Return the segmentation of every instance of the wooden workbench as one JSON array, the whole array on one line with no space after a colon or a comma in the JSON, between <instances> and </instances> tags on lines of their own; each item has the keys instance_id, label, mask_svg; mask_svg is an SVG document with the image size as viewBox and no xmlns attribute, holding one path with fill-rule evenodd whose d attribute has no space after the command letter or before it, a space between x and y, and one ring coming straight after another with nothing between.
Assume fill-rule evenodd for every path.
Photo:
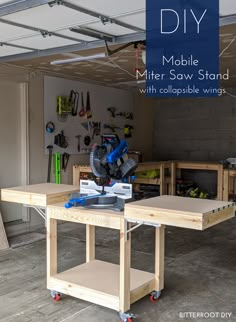
<instances>
[{"instance_id":1,"label":"wooden workbench","mask_svg":"<svg viewBox=\"0 0 236 322\"><path fill-rule=\"evenodd\" d=\"M119 311L122 321L129 317L125 312L130 309L130 305L146 295L154 291L152 299L158 298L164 286L164 225L168 225L193 229L202 230L234 217L234 203L169 196L162 196L126 204L124 213L115 212L110 210L102 210L86 209L81 207L66 209L62 203L47 206L47 288L52 290L52 296L56 299L60 299L60 293L66 294ZM86 224L86 263L60 273L57 272L57 220ZM131 231L143 224L155 226L155 273L149 273L131 268ZM95 226L120 230L120 265L113 264L96 260L95 251Z\"/></svg>"}]
</instances>

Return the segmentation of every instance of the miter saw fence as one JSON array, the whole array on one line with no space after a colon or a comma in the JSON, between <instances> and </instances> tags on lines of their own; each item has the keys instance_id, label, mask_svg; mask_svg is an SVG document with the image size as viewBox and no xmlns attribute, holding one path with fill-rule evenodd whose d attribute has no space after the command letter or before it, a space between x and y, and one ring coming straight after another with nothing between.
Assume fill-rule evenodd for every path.
<instances>
[{"instance_id":1,"label":"miter saw fence","mask_svg":"<svg viewBox=\"0 0 236 322\"><path fill-rule=\"evenodd\" d=\"M77 207L80 206L88 208L105 209L110 209L116 211L123 211L125 203L132 200L132 184L123 183L119 182L119 183L113 181L107 186L101 186L97 185L94 181L88 180L80 180L80 193L76 193L71 195L71 199L65 204L65 208Z\"/></svg>"},{"instance_id":2,"label":"miter saw fence","mask_svg":"<svg viewBox=\"0 0 236 322\"><path fill-rule=\"evenodd\" d=\"M117 211L123 211L125 203L132 200L132 184L128 183L124 183L134 172L137 166L136 162L132 159L129 159L127 154L128 150L128 146L126 140L120 140L116 134L106 134L102 136L102 144L100 145L95 144L92 149L90 156L90 165L94 174L97 178L95 181L87 180L80 180L80 193L72 195L70 200L65 205L66 208L81 206L89 208L111 209Z\"/></svg>"}]
</instances>

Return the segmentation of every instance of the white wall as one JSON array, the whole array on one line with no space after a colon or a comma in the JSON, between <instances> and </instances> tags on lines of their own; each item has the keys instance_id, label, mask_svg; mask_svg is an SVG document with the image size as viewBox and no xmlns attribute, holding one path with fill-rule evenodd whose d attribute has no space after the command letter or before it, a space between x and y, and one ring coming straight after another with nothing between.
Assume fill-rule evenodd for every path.
<instances>
[{"instance_id":1,"label":"white wall","mask_svg":"<svg viewBox=\"0 0 236 322\"><path fill-rule=\"evenodd\" d=\"M133 112L133 98L130 92L113 88L101 86L58 78L50 77L44 77L44 125L45 127L48 121L52 121L55 125L55 130L54 134L45 132L45 152L47 146L54 144L54 136L63 130L68 142L68 147L64 149L54 145L54 152L74 154L78 154L77 147L78 139L74 136L81 135L81 150L88 148L83 144L83 140L86 135L88 135L88 131L80 124L88 121L86 118L75 115L77 116L68 115L66 120L60 121L58 118L56 111L56 102L57 96L69 96L71 89L79 93L79 100L78 113L81 108L81 93L83 93L84 100L84 104L86 107L87 95L88 91L90 94L90 101L92 116L89 121L99 122L101 122L101 133L108 133L112 130L102 128L104 124L115 125L121 128L116 130L116 132L120 137L124 137L124 125L128 123L133 124L133 120L128 120L121 116L111 117L111 114L107 110L107 108L114 106L121 112ZM95 136L90 145L90 148L93 143L100 143L100 136ZM128 139L130 145L132 145L132 139Z\"/></svg>"}]
</instances>

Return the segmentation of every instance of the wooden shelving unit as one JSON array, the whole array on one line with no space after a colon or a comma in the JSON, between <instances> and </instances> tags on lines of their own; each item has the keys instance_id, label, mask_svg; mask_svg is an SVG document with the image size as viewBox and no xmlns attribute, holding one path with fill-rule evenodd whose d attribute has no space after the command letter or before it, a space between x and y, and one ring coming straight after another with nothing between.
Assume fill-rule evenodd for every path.
<instances>
[{"instance_id":1,"label":"wooden shelving unit","mask_svg":"<svg viewBox=\"0 0 236 322\"><path fill-rule=\"evenodd\" d=\"M185 169L191 170L216 171L217 175L217 200L223 200L223 173L224 169L222 164L215 162L207 162L187 161L175 161L176 171L180 169L180 171Z\"/></svg>"}]
</instances>

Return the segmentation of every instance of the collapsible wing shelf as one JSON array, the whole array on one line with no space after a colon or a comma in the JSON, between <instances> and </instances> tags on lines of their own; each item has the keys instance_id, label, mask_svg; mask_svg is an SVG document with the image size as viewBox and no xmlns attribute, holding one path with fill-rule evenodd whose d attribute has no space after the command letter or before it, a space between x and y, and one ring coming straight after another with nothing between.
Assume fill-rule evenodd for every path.
<instances>
[{"instance_id":1,"label":"collapsible wing shelf","mask_svg":"<svg viewBox=\"0 0 236 322\"><path fill-rule=\"evenodd\" d=\"M60 184L61 185L50 183L44 183L40 184L36 184L3 189L1 189L1 200L11 202L23 204L25 206L33 208L46 220L46 215L45 210L47 205L59 202L66 201L70 198L70 194L73 193L78 192L79 188L76 186Z\"/></svg>"},{"instance_id":2,"label":"collapsible wing shelf","mask_svg":"<svg viewBox=\"0 0 236 322\"><path fill-rule=\"evenodd\" d=\"M203 230L233 217L234 215L234 203L213 200L192 198L173 196L163 196L152 198L130 203L125 206L125 218L129 221L134 221L152 224L160 224L192 229Z\"/></svg>"}]
</instances>

